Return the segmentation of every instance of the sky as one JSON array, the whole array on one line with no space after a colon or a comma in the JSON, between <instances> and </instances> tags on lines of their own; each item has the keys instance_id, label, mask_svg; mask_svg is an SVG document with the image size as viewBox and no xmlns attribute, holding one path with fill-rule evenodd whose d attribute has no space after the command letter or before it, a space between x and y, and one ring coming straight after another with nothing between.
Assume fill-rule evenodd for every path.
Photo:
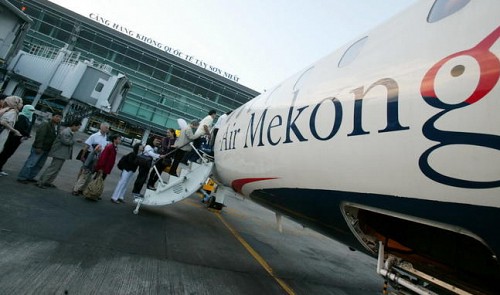
<instances>
[{"instance_id":1,"label":"sky","mask_svg":"<svg viewBox=\"0 0 500 295\"><path fill-rule=\"evenodd\" d=\"M89 18L91 13L98 16L101 22L106 20L162 44L167 46L181 54L181 58L192 57L191 62L198 60L198 65L204 67L211 66L231 75L241 84L259 92L271 89L284 80L361 35L415 3L418 0L223 0L49 0L55 3Z\"/></svg>"}]
</instances>

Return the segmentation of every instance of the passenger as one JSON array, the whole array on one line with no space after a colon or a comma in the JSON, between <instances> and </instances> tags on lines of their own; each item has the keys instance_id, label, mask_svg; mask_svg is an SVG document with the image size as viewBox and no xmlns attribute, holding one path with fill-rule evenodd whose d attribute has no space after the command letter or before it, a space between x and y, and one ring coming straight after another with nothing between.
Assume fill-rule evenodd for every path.
<instances>
[{"instance_id":1,"label":"passenger","mask_svg":"<svg viewBox=\"0 0 500 295\"><path fill-rule=\"evenodd\" d=\"M70 125L59 133L51 148L49 154L52 158L51 164L47 167L37 183L37 187L44 189L48 187L55 187L53 182L57 176L61 169L66 159L72 159L73 150L73 146L75 142L73 138L75 132L79 129L81 125L81 121L73 121Z\"/></svg>"},{"instance_id":2,"label":"passenger","mask_svg":"<svg viewBox=\"0 0 500 295\"><path fill-rule=\"evenodd\" d=\"M25 184L31 182L37 182L34 178L36 177L43 167L48 157L48 154L57 136L60 122L62 118L61 114L57 112L54 112L50 121L41 124L37 129L34 142L32 146L30 154L27 159L17 177L17 181Z\"/></svg>"},{"instance_id":3,"label":"passenger","mask_svg":"<svg viewBox=\"0 0 500 295\"><path fill-rule=\"evenodd\" d=\"M117 135L118 134L114 134L109 136L110 143L106 146L100 155L94 170L98 173L101 173L103 180L105 180L107 176L111 171L114 166L118 149L118 146L121 142L121 136Z\"/></svg>"},{"instance_id":4,"label":"passenger","mask_svg":"<svg viewBox=\"0 0 500 295\"><path fill-rule=\"evenodd\" d=\"M86 158L85 155L89 153L86 152L90 152L93 150L93 146L95 146L99 145L104 148L107 145L108 141L108 137L107 135L109 130L110 124L106 122L102 122L100 125L100 130L88 137L82 150L83 150L82 155L81 162L85 162Z\"/></svg>"},{"instance_id":5,"label":"passenger","mask_svg":"<svg viewBox=\"0 0 500 295\"><path fill-rule=\"evenodd\" d=\"M20 137L23 135L19 131L14 128L14 126L17 120L19 112L23 106L23 101L20 97L16 96L10 96L4 99L4 107L1 111L2 113L0 117L0 151L2 150L5 143L7 139L9 133L11 132L15 135Z\"/></svg>"},{"instance_id":6,"label":"passenger","mask_svg":"<svg viewBox=\"0 0 500 295\"><path fill-rule=\"evenodd\" d=\"M79 171L75 185L72 192L73 195L78 195L82 193L90 181L90 175L94 172L93 168L103 148L107 146L108 142L108 133L110 125L106 122L102 122L100 125L100 129L95 133L89 136L85 142L84 141L84 146L80 152L80 160L83 164Z\"/></svg>"},{"instance_id":7,"label":"passenger","mask_svg":"<svg viewBox=\"0 0 500 295\"><path fill-rule=\"evenodd\" d=\"M174 147L178 149L175 153L173 162L168 173L174 176L177 176L177 169L180 162L187 164L187 157L192 149L191 145L189 143L196 139L194 132L199 126L200 124L198 120L193 120L186 128L182 129L179 137L176 141Z\"/></svg>"},{"instance_id":8,"label":"passenger","mask_svg":"<svg viewBox=\"0 0 500 295\"><path fill-rule=\"evenodd\" d=\"M30 137L31 128L32 124L32 120L35 109L32 105L25 105L22 110L14 127L17 130L22 134L22 136L18 136L11 132L10 131L5 143L4 148L0 154L0 176L4 176L9 175L3 171L3 167L7 161L14 153L22 142Z\"/></svg>"},{"instance_id":9,"label":"passenger","mask_svg":"<svg viewBox=\"0 0 500 295\"><path fill-rule=\"evenodd\" d=\"M210 110L207 116L200 121L199 126L196 131L194 135L195 135L195 139L193 142L194 147L199 151L204 143L208 144L210 142L211 130L213 122L217 115L215 110ZM186 159L193 162L198 159L198 155L195 150L191 150L186 157L188 158Z\"/></svg>"},{"instance_id":10,"label":"passenger","mask_svg":"<svg viewBox=\"0 0 500 295\"><path fill-rule=\"evenodd\" d=\"M0 118L1 118L3 114L12 109L17 109L17 107L16 105L10 106L7 104L6 99L6 98L11 97L4 94L0 94ZM4 128L4 126L0 126L0 128ZM18 97L16 96L11 96L14 97ZM9 100L13 101L10 99L9 99ZM21 101L22 103L22 98Z\"/></svg>"},{"instance_id":11,"label":"passenger","mask_svg":"<svg viewBox=\"0 0 500 295\"><path fill-rule=\"evenodd\" d=\"M232 113L232 111L229 111L223 114L219 117L214 125L212 135L211 133L211 137L210 144L209 145L212 150L213 148L214 142L219 129L224 125L227 119L228 115Z\"/></svg>"},{"instance_id":12,"label":"passenger","mask_svg":"<svg viewBox=\"0 0 500 295\"><path fill-rule=\"evenodd\" d=\"M76 196L81 195L89 183L90 183L92 174L95 172L95 166L98 159L98 155L102 152L102 147L98 144L94 144L92 147L92 151L88 154L83 164L80 169L80 173L71 193Z\"/></svg>"},{"instance_id":13,"label":"passenger","mask_svg":"<svg viewBox=\"0 0 500 295\"><path fill-rule=\"evenodd\" d=\"M147 163L142 163L142 161L138 160L139 166L139 172L137 177L134 183L134 188L133 186L132 194L134 198L141 197L140 193L144 184L146 181L153 161L166 157L157 153L159 147L162 140L158 137L153 137L155 138L150 139L149 143L144 147L143 153L138 155L138 159L140 157L147 159Z\"/></svg>"},{"instance_id":14,"label":"passenger","mask_svg":"<svg viewBox=\"0 0 500 295\"><path fill-rule=\"evenodd\" d=\"M137 155L143 152L144 148L141 143L138 143L133 146L133 151L128 154L123 156L120 160L118 164L118 168L122 171L118 182L113 193L110 201L116 204L122 203L126 203L124 199L127 188L132 177L137 169L138 165L136 159Z\"/></svg>"},{"instance_id":15,"label":"passenger","mask_svg":"<svg viewBox=\"0 0 500 295\"><path fill-rule=\"evenodd\" d=\"M162 141L160 151L159 153L162 155L168 155L161 160L156 161L155 166L160 176L167 166L171 165L173 156L173 153L169 153L174 150L174 145L176 140L175 129L169 128L166 132L166 137ZM147 187L148 189L155 190L155 184L159 178L157 173L156 173L155 169L152 169L149 176Z\"/></svg>"},{"instance_id":16,"label":"passenger","mask_svg":"<svg viewBox=\"0 0 500 295\"><path fill-rule=\"evenodd\" d=\"M199 126L196 131L195 134L198 138L202 136L205 136L210 137L211 129L213 122L217 115L216 110L210 110L207 116L200 121ZM195 147L200 148L195 144L194 143Z\"/></svg>"}]
</instances>

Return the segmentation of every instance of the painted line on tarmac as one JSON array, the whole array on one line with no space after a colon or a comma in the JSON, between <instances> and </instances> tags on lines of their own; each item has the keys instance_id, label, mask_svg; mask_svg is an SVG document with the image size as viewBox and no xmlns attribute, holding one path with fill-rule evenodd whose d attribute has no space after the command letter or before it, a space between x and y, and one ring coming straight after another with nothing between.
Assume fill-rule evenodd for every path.
<instances>
[{"instance_id":1,"label":"painted line on tarmac","mask_svg":"<svg viewBox=\"0 0 500 295\"><path fill-rule=\"evenodd\" d=\"M287 294L291 295L295 295L295 293L291 287L287 285L284 281L277 277L272 269L262 256L259 255L241 236L218 212L214 212L214 213L244 247L257 261L268 273L282 288Z\"/></svg>"}]
</instances>

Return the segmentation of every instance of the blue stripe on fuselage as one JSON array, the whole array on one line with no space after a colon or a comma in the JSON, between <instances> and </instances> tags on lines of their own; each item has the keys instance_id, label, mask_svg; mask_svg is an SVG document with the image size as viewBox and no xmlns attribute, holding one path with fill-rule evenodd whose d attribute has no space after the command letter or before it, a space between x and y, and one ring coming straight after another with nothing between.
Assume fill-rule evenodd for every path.
<instances>
[{"instance_id":1,"label":"blue stripe on fuselage","mask_svg":"<svg viewBox=\"0 0 500 295\"><path fill-rule=\"evenodd\" d=\"M340 203L346 201L417 217L464 228L481 237L496 254L500 254L500 209L490 207L433 201L402 197L363 193L289 188L256 190L250 195L253 200L262 205L282 213L303 224L336 240L360 250L364 250L349 229L340 210Z\"/></svg>"}]
</instances>

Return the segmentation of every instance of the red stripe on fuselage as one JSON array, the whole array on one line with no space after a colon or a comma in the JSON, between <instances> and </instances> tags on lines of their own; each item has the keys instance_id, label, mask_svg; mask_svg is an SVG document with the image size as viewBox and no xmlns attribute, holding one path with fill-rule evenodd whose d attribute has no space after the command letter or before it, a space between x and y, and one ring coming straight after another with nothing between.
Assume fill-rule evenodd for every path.
<instances>
[{"instance_id":1,"label":"red stripe on fuselage","mask_svg":"<svg viewBox=\"0 0 500 295\"><path fill-rule=\"evenodd\" d=\"M269 177L267 178L247 178L234 180L231 184L232 188L236 191L240 193L242 192L242 187L247 184L250 183L259 181L266 180L276 179L276 177Z\"/></svg>"}]
</instances>

